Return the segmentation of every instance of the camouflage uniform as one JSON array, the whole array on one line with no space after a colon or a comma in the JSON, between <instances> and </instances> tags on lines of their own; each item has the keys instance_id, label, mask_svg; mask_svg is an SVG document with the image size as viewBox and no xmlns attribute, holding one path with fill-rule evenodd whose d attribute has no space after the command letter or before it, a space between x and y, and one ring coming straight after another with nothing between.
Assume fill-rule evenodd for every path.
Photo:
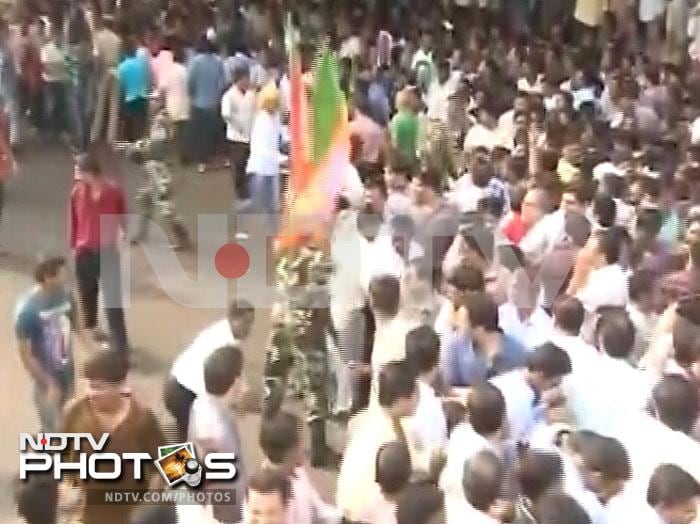
<instances>
[{"instance_id":1,"label":"camouflage uniform","mask_svg":"<svg viewBox=\"0 0 700 524\"><path fill-rule=\"evenodd\" d=\"M189 247L189 236L177 214L175 206L172 200L172 176L165 159L170 135L168 128L167 118L164 112L159 112L155 116L151 125L148 138L132 143L122 143L115 145L116 149L125 150L131 158L136 158L143 163L144 183L136 192L136 199L139 205L140 212L138 228L133 241L140 241L147 237L154 206L162 220L174 248L179 249Z\"/></svg>"},{"instance_id":2,"label":"camouflage uniform","mask_svg":"<svg viewBox=\"0 0 700 524\"><path fill-rule=\"evenodd\" d=\"M276 278L283 297L274 309L270 343L267 350L264 374L266 397L266 412L276 412L285 399L289 390L303 398L307 420L312 430L312 462L321 463L320 455L325 454L325 423L330 411L329 391L332 391L332 379L329 369L327 339L332 329L330 319L328 281L331 268L329 261L322 251L304 247L299 254L282 259L278 265Z\"/></svg>"}]
</instances>

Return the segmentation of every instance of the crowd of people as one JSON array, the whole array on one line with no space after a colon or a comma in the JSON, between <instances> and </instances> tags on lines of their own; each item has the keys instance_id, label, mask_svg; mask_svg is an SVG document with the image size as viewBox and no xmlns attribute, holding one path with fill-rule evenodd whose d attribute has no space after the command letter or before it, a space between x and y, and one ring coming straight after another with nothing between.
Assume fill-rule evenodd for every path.
<instances>
[{"instance_id":1,"label":"crowd of people","mask_svg":"<svg viewBox=\"0 0 700 524\"><path fill-rule=\"evenodd\" d=\"M201 175L222 156L230 166L236 213L280 214L291 90L285 55L284 14L290 12L300 46L305 82L310 88L316 48L331 48L340 61L340 82L350 109L351 156L326 246L308 245L277 274L286 295L274 309L264 374L266 394L258 443L265 457L262 464L242 464L236 482L216 487L237 492L235 503L172 508L99 505L99 489L70 481L25 484L17 505L29 523L55 522L57 507L86 523L167 522L423 524L469 522L531 524L690 524L697 522L700 496L700 6L691 0L416 0L249 2L198 3L189 20L186 2L125 2L111 10L98 3L70 2L47 14L25 8L2 34L0 85L8 139L2 142L8 172L27 124L66 141L78 154L71 203L71 238L80 302L70 299L63 257L47 258L35 269L36 286L18 307L16 330L23 362L35 384L35 399L43 429L111 434L110 452L154 451L163 438L160 422L126 388L128 343L117 278L119 222L101 234L95 226L101 214L125 214L125 193L104 176L92 144L151 139L153 121L167 121L168 162L194 161ZM223 319L204 330L174 363L163 393L180 441L191 440L199 455L227 450L240 457L243 446L230 402L240 395L245 342L257 313L250 303L238 298ZM99 285L108 305L109 349L94 349L84 367L87 397L72 400L75 372L70 342L72 331L88 346L105 336L96 329ZM307 455L313 467L339 469L335 498L325 503L306 473ZM340 457L332 450L325 432L330 421L346 428L347 442ZM303 397L311 445L307 454L304 424L294 409L296 395ZM116 488L145 487L126 476ZM37 492L55 503L31 504ZM238 229L241 242L256 232Z\"/></svg>"}]
</instances>

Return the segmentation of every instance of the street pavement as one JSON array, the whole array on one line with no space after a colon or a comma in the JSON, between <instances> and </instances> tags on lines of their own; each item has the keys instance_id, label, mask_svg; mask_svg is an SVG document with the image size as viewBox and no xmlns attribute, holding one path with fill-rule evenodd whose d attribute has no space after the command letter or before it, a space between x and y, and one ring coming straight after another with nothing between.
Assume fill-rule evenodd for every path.
<instances>
[{"instance_id":1,"label":"street pavement","mask_svg":"<svg viewBox=\"0 0 700 524\"><path fill-rule=\"evenodd\" d=\"M18 157L19 173L7 184L4 210L0 226L0 245L8 254L0 259L0 340L3 340L6 359L0 369L2 427L0 431L0 524L20 522L15 513L12 494L18 468L18 433L38 431L38 421L31 398L31 384L17 354L13 328L13 311L17 300L32 284L32 270L38 257L44 254L70 255L67 244L67 204L72 182L72 158L62 147L34 142L28 144ZM225 315L225 309L186 308L176 303L166 295L142 251L137 248L131 250L131 300L126 312L130 341L134 349L135 365L130 378L136 397L142 402L152 408L165 428L172 428L172 420L163 407L162 386L173 360L193 339L200 330ZM198 176L192 167L174 169L175 202L189 230L195 235L197 214L215 214L229 212L232 190L228 170L223 169ZM253 333L245 347L245 375L250 388L250 405L254 406L261 393L261 374L268 328L269 309L258 309ZM253 409L238 416L244 447L244 459L250 471L256 467L261 457L258 443L259 416ZM140 180L139 168L116 157L107 163L106 172L123 182L128 192L130 210L134 210L133 194ZM336 475L329 472L312 471L311 476L325 500L332 500ZM195 274L197 266L196 255L180 255L180 260L188 273ZM78 347L76 351L78 363L84 359L87 349ZM231 282L230 297L234 296L235 284Z\"/></svg>"}]
</instances>

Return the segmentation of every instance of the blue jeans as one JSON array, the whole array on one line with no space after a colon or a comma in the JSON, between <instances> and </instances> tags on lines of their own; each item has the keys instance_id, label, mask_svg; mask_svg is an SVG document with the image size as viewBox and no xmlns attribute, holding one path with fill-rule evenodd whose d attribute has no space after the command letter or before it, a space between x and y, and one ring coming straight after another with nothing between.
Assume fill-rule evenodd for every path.
<instances>
[{"instance_id":1,"label":"blue jeans","mask_svg":"<svg viewBox=\"0 0 700 524\"><path fill-rule=\"evenodd\" d=\"M58 431L60 422L60 417L63 405L69 399L73 392L74 384L74 368L72 362L59 369L61 370L51 373L53 378L57 383L60 391L60 395L59 399L49 399L45 388L38 384L34 383L34 401L38 414L41 426L42 432L53 432Z\"/></svg>"},{"instance_id":2,"label":"blue jeans","mask_svg":"<svg viewBox=\"0 0 700 524\"><path fill-rule=\"evenodd\" d=\"M276 227L277 221L277 216L279 213L280 188L279 183L279 175L268 175L250 174L252 204L254 213L263 214L267 215L271 224Z\"/></svg>"}]
</instances>

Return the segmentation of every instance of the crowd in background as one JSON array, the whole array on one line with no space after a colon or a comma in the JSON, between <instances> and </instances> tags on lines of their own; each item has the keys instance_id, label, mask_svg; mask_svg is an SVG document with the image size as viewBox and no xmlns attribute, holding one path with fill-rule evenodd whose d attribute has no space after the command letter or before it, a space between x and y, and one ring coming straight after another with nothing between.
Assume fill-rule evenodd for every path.
<instances>
[{"instance_id":1,"label":"crowd in background","mask_svg":"<svg viewBox=\"0 0 700 524\"><path fill-rule=\"evenodd\" d=\"M700 493L700 6L689 0L424 0L310 1L290 2L123 2L119 7L73 1L47 11L27 4L3 31L1 92L10 145L20 148L28 125L83 152L95 141L139 140L147 134L154 100L159 100L172 125L172 160L194 161L200 174L223 157L230 166L238 210L251 207L272 215L279 213L290 93L282 26L287 12L292 12L308 86L317 47L330 46L337 54L350 115L352 158L333 224L328 326L323 326L336 346L335 381L318 381L318 370L307 365L306 395L325 387L335 420L349 421L334 504L323 503L306 475L302 422L286 410L265 411L259 443L266 458L259 471L249 465L235 486L245 503L204 509L177 508L182 522L296 523L339 522L416 524L468 522L534 524L690 524L697 520ZM254 310L239 300L226 318L204 331L173 365L165 397L181 433L201 451L242 450L234 416L224 405L236 393L244 357L238 345L248 336ZM124 449L153 449L160 431L154 418L120 390L127 373L123 348L95 353L84 371L92 397L51 414L74 432L117 427L128 418L137 430L118 443ZM37 299L18 318L17 335L26 345L26 365L38 385L37 402L63 403L71 394L71 354L50 352L35 324L44 303ZM64 292L63 260L53 259L36 269L40 293ZM88 504L82 515L85 522L127 522L131 506L110 507L109 519ZM313 465L333 465L324 437L312 427ZM77 164L89 183L100 175L98 164L83 156ZM60 375L50 358L59 358ZM59 305L71 307L63 293Z\"/></svg>"}]
</instances>

